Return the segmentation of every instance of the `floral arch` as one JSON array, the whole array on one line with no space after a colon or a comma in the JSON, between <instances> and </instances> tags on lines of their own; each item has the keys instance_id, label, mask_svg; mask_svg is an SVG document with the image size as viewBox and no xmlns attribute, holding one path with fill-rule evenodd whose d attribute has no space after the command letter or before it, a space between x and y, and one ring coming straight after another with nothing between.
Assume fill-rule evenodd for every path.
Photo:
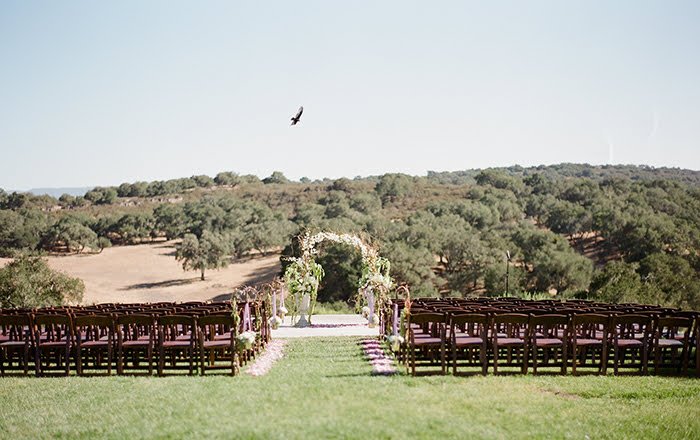
<instances>
[{"instance_id":1,"label":"floral arch","mask_svg":"<svg viewBox=\"0 0 700 440\"><path fill-rule=\"evenodd\" d=\"M319 245L325 242L330 242L348 245L360 250L362 258L362 273L358 286L356 301L358 307L363 306L363 313L366 317L370 326L376 326L379 322L379 318L375 311L381 309L389 299L389 292L394 283L390 275L390 261L380 256L376 248L364 242L360 237L350 234L339 234L331 232L320 232L312 235L307 233L299 237L302 254L300 258L289 258L290 263L285 270L284 281L291 300L290 311L293 321L298 313L300 318L296 325L301 326L310 325L310 317L313 313L320 282L324 275L324 270L320 264L315 261L315 256L320 252ZM308 313L309 319L304 318Z\"/></svg>"}]
</instances>

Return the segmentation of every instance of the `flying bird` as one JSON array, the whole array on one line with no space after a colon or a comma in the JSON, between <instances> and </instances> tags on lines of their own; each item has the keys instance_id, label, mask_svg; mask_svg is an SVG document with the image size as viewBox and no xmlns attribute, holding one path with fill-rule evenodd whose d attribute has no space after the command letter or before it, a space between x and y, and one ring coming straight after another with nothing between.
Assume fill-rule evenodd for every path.
<instances>
[{"instance_id":1,"label":"flying bird","mask_svg":"<svg viewBox=\"0 0 700 440\"><path fill-rule=\"evenodd\" d=\"M301 116L303 112L303 106L301 106L298 111L296 115L291 118L291 122L292 121L290 125L295 125L298 123L299 123Z\"/></svg>"}]
</instances>

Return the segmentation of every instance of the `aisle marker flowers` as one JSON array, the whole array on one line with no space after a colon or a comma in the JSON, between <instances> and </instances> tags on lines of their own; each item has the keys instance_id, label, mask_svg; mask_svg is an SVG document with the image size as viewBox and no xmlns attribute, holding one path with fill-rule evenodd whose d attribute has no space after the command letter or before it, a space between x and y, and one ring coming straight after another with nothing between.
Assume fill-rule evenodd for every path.
<instances>
[{"instance_id":1,"label":"aisle marker flowers","mask_svg":"<svg viewBox=\"0 0 700 440\"><path fill-rule=\"evenodd\" d=\"M272 341L268 344L266 349L246 371L246 373L255 376L261 376L267 374L272 367L274 363L284 356L284 348L287 342L285 339L277 339Z\"/></svg>"},{"instance_id":2,"label":"aisle marker flowers","mask_svg":"<svg viewBox=\"0 0 700 440\"><path fill-rule=\"evenodd\" d=\"M379 341L375 339L366 339L361 342L365 355L372 366L372 375L391 375L397 373L393 360L385 355L384 350L382 349Z\"/></svg>"}]
</instances>

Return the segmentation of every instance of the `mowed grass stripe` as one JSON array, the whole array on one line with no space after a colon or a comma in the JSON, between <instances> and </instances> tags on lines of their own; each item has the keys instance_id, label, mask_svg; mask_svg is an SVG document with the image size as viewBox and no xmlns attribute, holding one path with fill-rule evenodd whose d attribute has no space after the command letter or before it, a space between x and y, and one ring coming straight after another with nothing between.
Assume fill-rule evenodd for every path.
<instances>
[{"instance_id":1,"label":"mowed grass stripe","mask_svg":"<svg viewBox=\"0 0 700 440\"><path fill-rule=\"evenodd\" d=\"M0 378L0 436L4 438L183 438L188 437L245 438L541 438L700 438L698 407L700 400L700 381L694 378L561 376L413 377L406 376L372 377L370 365L363 359L357 338L310 338L289 340L284 356L264 377L238 376L197 377L15 378Z\"/></svg>"}]
</instances>

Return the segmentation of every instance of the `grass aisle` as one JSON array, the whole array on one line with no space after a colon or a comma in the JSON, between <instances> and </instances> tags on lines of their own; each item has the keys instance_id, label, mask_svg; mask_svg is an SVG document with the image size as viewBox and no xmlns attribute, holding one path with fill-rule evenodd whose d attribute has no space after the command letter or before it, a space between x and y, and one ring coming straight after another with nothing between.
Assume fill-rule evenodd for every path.
<instances>
[{"instance_id":1,"label":"grass aisle","mask_svg":"<svg viewBox=\"0 0 700 440\"><path fill-rule=\"evenodd\" d=\"M284 357L266 376L137 378L132 377L84 378L0 378L0 438L141 438L145 437L292 438L476 438L618 438L700 438L700 380L688 378L515 376L511 377L371 377L371 366L362 358L356 338L311 338L290 340Z\"/></svg>"}]
</instances>

